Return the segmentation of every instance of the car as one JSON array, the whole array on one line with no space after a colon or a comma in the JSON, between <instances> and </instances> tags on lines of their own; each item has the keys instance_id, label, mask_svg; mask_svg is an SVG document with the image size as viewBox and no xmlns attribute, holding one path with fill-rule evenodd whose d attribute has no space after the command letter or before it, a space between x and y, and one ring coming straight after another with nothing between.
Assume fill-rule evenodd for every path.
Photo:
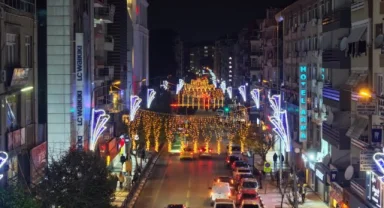
<instances>
[{"instance_id":1,"label":"car","mask_svg":"<svg viewBox=\"0 0 384 208\"><path fill-rule=\"evenodd\" d=\"M211 205L214 205L216 199L230 199L232 195L231 190L229 183L223 182L217 182L216 184L215 182L211 188L211 192L210 195Z\"/></svg>"},{"instance_id":2,"label":"car","mask_svg":"<svg viewBox=\"0 0 384 208\"><path fill-rule=\"evenodd\" d=\"M241 191L243 192L238 192L236 196L236 204L240 204L244 201L242 200L260 200L260 197L259 197L257 192L255 191Z\"/></svg>"},{"instance_id":3,"label":"car","mask_svg":"<svg viewBox=\"0 0 384 208\"><path fill-rule=\"evenodd\" d=\"M201 147L200 149L199 147L199 157L212 157L212 148Z\"/></svg>"},{"instance_id":4,"label":"car","mask_svg":"<svg viewBox=\"0 0 384 208\"><path fill-rule=\"evenodd\" d=\"M232 171L236 169L237 168L241 167L245 167L249 168L249 165L243 161L237 161L233 162L233 163L231 167Z\"/></svg>"},{"instance_id":5,"label":"car","mask_svg":"<svg viewBox=\"0 0 384 208\"><path fill-rule=\"evenodd\" d=\"M234 179L232 177L226 176L220 176L216 178L215 177L214 183L219 182L225 182L230 184L230 186L233 186L234 184Z\"/></svg>"},{"instance_id":6,"label":"car","mask_svg":"<svg viewBox=\"0 0 384 208\"><path fill-rule=\"evenodd\" d=\"M238 187L238 191L240 192L244 190L246 191L251 190L253 190L257 192L259 187L258 184L258 183L257 179L253 178L243 178L240 182Z\"/></svg>"},{"instance_id":7,"label":"car","mask_svg":"<svg viewBox=\"0 0 384 208\"><path fill-rule=\"evenodd\" d=\"M213 208L236 208L234 201L230 199L219 199L215 200Z\"/></svg>"},{"instance_id":8,"label":"car","mask_svg":"<svg viewBox=\"0 0 384 208\"><path fill-rule=\"evenodd\" d=\"M185 208L187 207L182 204L170 204L165 208Z\"/></svg>"},{"instance_id":9,"label":"car","mask_svg":"<svg viewBox=\"0 0 384 208\"><path fill-rule=\"evenodd\" d=\"M233 178L237 179L240 174L252 174L252 172L249 168L245 167L240 167L236 168L233 172Z\"/></svg>"},{"instance_id":10,"label":"car","mask_svg":"<svg viewBox=\"0 0 384 208\"><path fill-rule=\"evenodd\" d=\"M256 179L254 175L250 174L242 174L240 175L239 176L239 177L235 179L235 183L236 185L240 184L243 180L250 178L251 179Z\"/></svg>"},{"instance_id":11,"label":"car","mask_svg":"<svg viewBox=\"0 0 384 208\"><path fill-rule=\"evenodd\" d=\"M264 208L264 205L261 199L256 200L244 199L241 203L240 207L238 208Z\"/></svg>"},{"instance_id":12,"label":"car","mask_svg":"<svg viewBox=\"0 0 384 208\"><path fill-rule=\"evenodd\" d=\"M229 151L228 153L232 155L237 155L241 156L241 146L237 144L233 144L229 150Z\"/></svg>"},{"instance_id":13,"label":"car","mask_svg":"<svg viewBox=\"0 0 384 208\"><path fill-rule=\"evenodd\" d=\"M180 152L180 160L183 159L195 159L195 155L193 149L189 147L187 147L183 149L184 150Z\"/></svg>"},{"instance_id":14,"label":"car","mask_svg":"<svg viewBox=\"0 0 384 208\"><path fill-rule=\"evenodd\" d=\"M228 167L230 168L234 162L239 161L240 159L238 156L234 155L229 155L228 157L227 155L226 162L227 167Z\"/></svg>"}]
</instances>

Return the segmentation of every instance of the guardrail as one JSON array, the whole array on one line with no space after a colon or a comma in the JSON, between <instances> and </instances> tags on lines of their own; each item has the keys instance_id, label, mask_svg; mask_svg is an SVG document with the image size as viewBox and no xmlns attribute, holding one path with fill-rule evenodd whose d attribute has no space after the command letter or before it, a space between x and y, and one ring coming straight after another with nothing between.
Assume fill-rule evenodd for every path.
<instances>
[{"instance_id":1,"label":"guardrail","mask_svg":"<svg viewBox=\"0 0 384 208\"><path fill-rule=\"evenodd\" d=\"M165 144L161 144L160 150L159 152L152 155L139 178L138 182L134 183L130 190L130 191L127 197L123 203L121 207L122 208L133 208L147 180L149 175L150 175L153 168L161 154L166 150L167 145Z\"/></svg>"}]
</instances>

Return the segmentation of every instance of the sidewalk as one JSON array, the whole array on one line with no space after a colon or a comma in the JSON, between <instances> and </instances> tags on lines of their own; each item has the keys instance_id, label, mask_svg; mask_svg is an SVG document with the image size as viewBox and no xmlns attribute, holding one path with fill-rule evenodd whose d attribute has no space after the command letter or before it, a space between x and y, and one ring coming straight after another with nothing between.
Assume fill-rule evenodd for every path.
<instances>
[{"instance_id":1,"label":"sidewalk","mask_svg":"<svg viewBox=\"0 0 384 208\"><path fill-rule=\"evenodd\" d=\"M131 176L126 176L126 179L123 185L123 189L120 189L119 184L119 182L117 182L116 187L115 198L113 202L112 203L113 206L121 207L123 203L127 197L129 193L129 190L131 186L131 182L133 175ZM123 170L125 170L125 162L123 167L122 167L120 162L113 164L113 168L112 173L118 176L119 173ZM147 156L146 154L147 159L143 160L138 157L137 160L139 167L142 162L142 171L146 165L148 161L151 157L153 153L151 152L147 152ZM136 161L134 156L132 156L132 172L133 174L136 169Z\"/></svg>"},{"instance_id":2,"label":"sidewalk","mask_svg":"<svg viewBox=\"0 0 384 208\"><path fill-rule=\"evenodd\" d=\"M277 186L276 185L276 181L272 181L268 178L268 179L264 180L262 186L263 184L263 189L260 189L259 192L262 199L266 208L271 208L280 207L281 203L282 196ZM307 207L316 208L328 208L328 206L321 200L319 196L315 195L317 194L311 190L308 190L306 196L305 203L303 204L299 204L299 208L309 208ZM289 205L287 197L285 195L284 199L283 206L282 208L290 208L291 206Z\"/></svg>"}]
</instances>

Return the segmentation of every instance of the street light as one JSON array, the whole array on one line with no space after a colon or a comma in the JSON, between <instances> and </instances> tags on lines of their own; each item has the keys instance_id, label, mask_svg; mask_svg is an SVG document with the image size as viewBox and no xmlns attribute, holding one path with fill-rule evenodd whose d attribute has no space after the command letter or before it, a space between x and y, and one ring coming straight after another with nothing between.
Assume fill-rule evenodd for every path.
<instances>
[{"instance_id":1,"label":"street light","mask_svg":"<svg viewBox=\"0 0 384 208\"><path fill-rule=\"evenodd\" d=\"M19 91L24 92L29 91L33 89L33 86L29 86L24 88L23 88Z\"/></svg>"}]
</instances>

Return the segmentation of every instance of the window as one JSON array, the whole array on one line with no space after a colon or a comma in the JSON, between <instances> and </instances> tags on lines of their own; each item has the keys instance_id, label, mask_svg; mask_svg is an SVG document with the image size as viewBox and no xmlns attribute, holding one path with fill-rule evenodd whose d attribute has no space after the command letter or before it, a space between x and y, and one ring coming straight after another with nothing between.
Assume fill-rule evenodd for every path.
<instances>
[{"instance_id":1,"label":"window","mask_svg":"<svg viewBox=\"0 0 384 208\"><path fill-rule=\"evenodd\" d=\"M324 1L321 1L320 4L320 14L322 18L325 14L325 8Z\"/></svg>"},{"instance_id":2,"label":"window","mask_svg":"<svg viewBox=\"0 0 384 208\"><path fill-rule=\"evenodd\" d=\"M308 21L310 21L313 17L312 16L312 12L313 12L311 8L312 7L308 7L308 12L307 10L308 16Z\"/></svg>"},{"instance_id":3,"label":"window","mask_svg":"<svg viewBox=\"0 0 384 208\"><path fill-rule=\"evenodd\" d=\"M384 75L382 74L377 74L376 79L376 89L377 95L381 96L380 97L384 96Z\"/></svg>"},{"instance_id":4,"label":"window","mask_svg":"<svg viewBox=\"0 0 384 208\"><path fill-rule=\"evenodd\" d=\"M251 67L257 67L257 59L255 58L251 58Z\"/></svg>"},{"instance_id":5,"label":"window","mask_svg":"<svg viewBox=\"0 0 384 208\"><path fill-rule=\"evenodd\" d=\"M26 61L26 67L32 67L32 37L30 36L25 36L25 45Z\"/></svg>"},{"instance_id":6,"label":"window","mask_svg":"<svg viewBox=\"0 0 384 208\"><path fill-rule=\"evenodd\" d=\"M383 34L383 23L378 23L380 24L375 24L375 36L374 38L378 37L380 34ZM375 44L375 48L378 48L378 45Z\"/></svg>"},{"instance_id":7,"label":"window","mask_svg":"<svg viewBox=\"0 0 384 208\"><path fill-rule=\"evenodd\" d=\"M32 94L34 92L29 91L31 92L28 92L24 93L25 97L25 109L24 107L25 113L25 125L29 125L29 124L33 123L33 111Z\"/></svg>"},{"instance_id":8,"label":"window","mask_svg":"<svg viewBox=\"0 0 384 208\"><path fill-rule=\"evenodd\" d=\"M12 34L8 33L6 35L6 40L7 54L6 65L11 65L16 63L17 59L17 49L16 34Z\"/></svg>"},{"instance_id":9,"label":"window","mask_svg":"<svg viewBox=\"0 0 384 208\"><path fill-rule=\"evenodd\" d=\"M206 46L204 46L204 49L207 50L209 48Z\"/></svg>"},{"instance_id":10,"label":"window","mask_svg":"<svg viewBox=\"0 0 384 208\"><path fill-rule=\"evenodd\" d=\"M332 11L331 5L331 1L329 0L327 0L325 3L325 14L327 14Z\"/></svg>"}]
</instances>

